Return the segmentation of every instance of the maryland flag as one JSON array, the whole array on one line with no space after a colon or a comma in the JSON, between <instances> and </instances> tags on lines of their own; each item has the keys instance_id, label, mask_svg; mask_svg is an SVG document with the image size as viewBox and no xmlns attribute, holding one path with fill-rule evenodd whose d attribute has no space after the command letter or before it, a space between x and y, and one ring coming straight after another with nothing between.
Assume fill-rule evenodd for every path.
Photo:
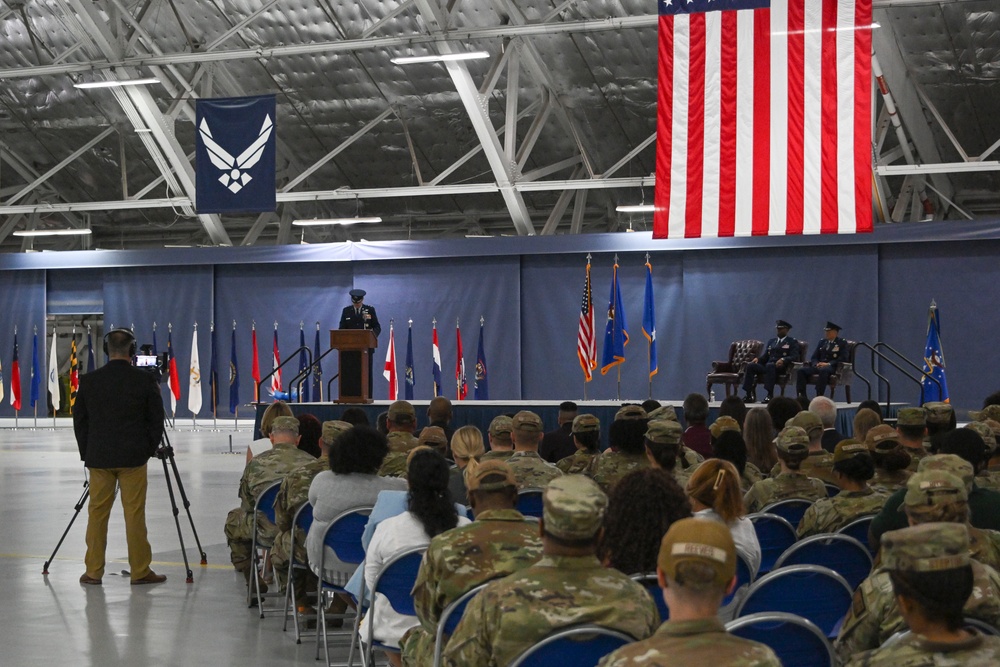
<instances>
[{"instance_id":1,"label":"maryland flag","mask_svg":"<svg viewBox=\"0 0 1000 667\"><path fill-rule=\"evenodd\" d=\"M71 337L70 360L70 413L72 414L79 386L79 362L77 352L77 345L74 331Z\"/></svg>"}]
</instances>

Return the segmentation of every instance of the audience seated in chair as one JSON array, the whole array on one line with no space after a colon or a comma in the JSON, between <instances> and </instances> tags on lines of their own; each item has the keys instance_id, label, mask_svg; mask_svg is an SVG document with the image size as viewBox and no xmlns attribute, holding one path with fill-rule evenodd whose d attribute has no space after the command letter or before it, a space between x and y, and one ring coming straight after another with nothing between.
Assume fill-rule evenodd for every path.
<instances>
[{"instance_id":1,"label":"audience seated in chair","mask_svg":"<svg viewBox=\"0 0 1000 667\"><path fill-rule=\"evenodd\" d=\"M888 494L881 490L876 490L868 485L868 481L874 476L875 468L870 453L865 445L855 440L844 440L836 446L833 468L835 481L842 491L835 496L816 501L806 512L798 526L797 531L799 539L820 533L832 533L859 517L874 514L880 510L885 502Z\"/></svg>"},{"instance_id":2,"label":"audience seated in chair","mask_svg":"<svg viewBox=\"0 0 1000 667\"><path fill-rule=\"evenodd\" d=\"M827 497L826 489L823 481L800 472L802 464L809 456L809 439L805 430L796 426L789 426L782 430L775 440L780 472L776 476L756 482L744 496L745 509L749 512L757 512L774 502L791 498L801 498L811 500L817 500Z\"/></svg>"},{"instance_id":3,"label":"audience seated in chair","mask_svg":"<svg viewBox=\"0 0 1000 667\"><path fill-rule=\"evenodd\" d=\"M731 463L717 459L708 459L692 475L687 482L686 489L695 517L718 521L727 526L731 532L738 552L746 561L750 567L751 577L755 577L761 564L761 550L752 522L746 516L737 471Z\"/></svg>"}]
</instances>

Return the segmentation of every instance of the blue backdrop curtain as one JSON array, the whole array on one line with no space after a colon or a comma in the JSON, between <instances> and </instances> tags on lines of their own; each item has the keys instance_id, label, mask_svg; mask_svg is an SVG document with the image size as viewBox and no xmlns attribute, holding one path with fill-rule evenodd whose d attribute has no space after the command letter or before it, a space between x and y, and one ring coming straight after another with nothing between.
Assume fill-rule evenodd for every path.
<instances>
[{"instance_id":1,"label":"blue backdrop curtain","mask_svg":"<svg viewBox=\"0 0 1000 667\"><path fill-rule=\"evenodd\" d=\"M40 270L22 271L0 271L0 356L3 372L4 397L0 404L0 416L11 417L16 413L10 403L11 391L11 367L15 325L19 347L19 362L21 381L21 396L22 408L19 414L22 418L35 415L30 403L32 352L32 336L37 325L39 336L39 358L43 376L46 372L47 353L42 356L47 338L42 334L46 331L45 320L45 297L46 289L45 272ZM46 401L42 398L37 413L42 417L48 414Z\"/></svg>"}]
</instances>

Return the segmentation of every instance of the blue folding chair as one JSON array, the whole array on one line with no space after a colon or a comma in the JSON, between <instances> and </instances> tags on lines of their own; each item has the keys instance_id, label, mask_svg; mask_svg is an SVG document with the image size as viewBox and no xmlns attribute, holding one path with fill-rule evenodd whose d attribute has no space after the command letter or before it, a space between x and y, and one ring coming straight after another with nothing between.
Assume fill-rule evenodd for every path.
<instances>
[{"instance_id":1,"label":"blue folding chair","mask_svg":"<svg viewBox=\"0 0 1000 667\"><path fill-rule=\"evenodd\" d=\"M762 612L783 612L797 615L812 621L829 638L833 638L852 601L853 591L843 577L828 568L815 565L792 565L775 570L754 582L736 609L735 618Z\"/></svg>"},{"instance_id":2,"label":"blue folding chair","mask_svg":"<svg viewBox=\"0 0 1000 667\"><path fill-rule=\"evenodd\" d=\"M842 489L838 486L829 482L824 482L824 486L826 487L827 497L833 497L839 494Z\"/></svg>"},{"instance_id":3,"label":"blue folding chair","mask_svg":"<svg viewBox=\"0 0 1000 667\"><path fill-rule=\"evenodd\" d=\"M293 579L296 570L308 571L308 564L297 560L294 555L296 546L296 533L300 530L307 535L313 521L313 509L311 504L307 501L297 510L293 521L289 550L289 557L287 578L285 594L285 619L283 627L283 631L287 630L288 621L290 616L295 624L295 636L297 644L301 643L302 635L297 611L298 605Z\"/></svg>"},{"instance_id":4,"label":"blue folding chair","mask_svg":"<svg viewBox=\"0 0 1000 667\"><path fill-rule=\"evenodd\" d=\"M794 527L797 527L805 512L813 503L811 500L796 498L789 499L778 501L762 508L760 513L766 513L775 514L784 518Z\"/></svg>"},{"instance_id":5,"label":"blue folding chair","mask_svg":"<svg viewBox=\"0 0 1000 667\"><path fill-rule=\"evenodd\" d=\"M263 605L263 601L266 596L260 589L262 563L266 562L266 555L272 545L269 540L264 540L259 534L259 520L261 514L274 525L275 519L274 503L281 484L280 480L265 488L255 499L251 548L251 571L250 584L248 588L248 607L252 607L255 601L259 609L260 618L264 618L265 612ZM271 597L279 595L275 593Z\"/></svg>"},{"instance_id":6,"label":"blue folding chair","mask_svg":"<svg viewBox=\"0 0 1000 667\"><path fill-rule=\"evenodd\" d=\"M440 616L436 631L433 667L440 667L445 644L453 633L461 620L469 601L491 582L487 581L474 587L447 605Z\"/></svg>"},{"instance_id":7,"label":"blue folding chair","mask_svg":"<svg viewBox=\"0 0 1000 667\"><path fill-rule=\"evenodd\" d=\"M752 522L761 548L762 558L758 573L758 577L772 570L775 562L797 539L796 529L788 520L775 514L753 513L748 515Z\"/></svg>"},{"instance_id":8,"label":"blue folding chair","mask_svg":"<svg viewBox=\"0 0 1000 667\"><path fill-rule=\"evenodd\" d=\"M854 591L869 575L872 568L872 558L867 548L855 538L841 534L822 534L809 537L793 544L775 563L775 570L787 565L813 564L826 567L840 574Z\"/></svg>"},{"instance_id":9,"label":"blue folding chair","mask_svg":"<svg viewBox=\"0 0 1000 667\"><path fill-rule=\"evenodd\" d=\"M525 488L518 492L517 510L525 516L541 518L543 514L543 490L539 488Z\"/></svg>"},{"instance_id":10,"label":"blue folding chair","mask_svg":"<svg viewBox=\"0 0 1000 667\"><path fill-rule=\"evenodd\" d=\"M546 637L524 652L511 663L509 667L549 667L556 665L571 667L594 667L606 655L623 646L636 641L632 636L620 631L595 625L578 625L559 630Z\"/></svg>"},{"instance_id":11,"label":"blue folding chair","mask_svg":"<svg viewBox=\"0 0 1000 667\"><path fill-rule=\"evenodd\" d=\"M662 590L659 585L658 576L654 573L648 573L646 574L638 574L630 576L632 579L643 586L652 598L656 606L660 616L660 623L664 622L669 619L669 610L663 597Z\"/></svg>"},{"instance_id":12,"label":"blue folding chair","mask_svg":"<svg viewBox=\"0 0 1000 667\"><path fill-rule=\"evenodd\" d=\"M856 539L866 547L873 558L877 552L871 548L868 537L870 527L875 515L868 515L856 519L836 531L837 533L847 535Z\"/></svg>"},{"instance_id":13,"label":"blue folding chair","mask_svg":"<svg viewBox=\"0 0 1000 667\"><path fill-rule=\"evenodd\" d=\"M372 585L370 599L374 602L376 594L380 594L384 596L394 611L402 615L416 616L412 592L422 561L426 546L420 546L400 552L385 563L376 575ZM400 649L386 645L374 639L374 627L377 621L371 613L367 623L367 640L363 665L374 665L375 650L399 653Z\"/></svg>"},{"instance_id":14,"label":"blue folding chair","mask_svg":"<svg viewBox=\"0 0 1000 667\"><path fill-rule=\"evenodd\" d=\"M329 638L326 626L326 616L327 598L337 593L348 594L343 585L325 580L326 547L330 548L338 560L347 565L359 566L364 560L365 553L361 538L373 507L364 506L350 509L337 516L326 529L323 538L324 547L322 551L319 566L318 598L317 602L318 612L316 643L316 660L319 656L321 639L325 653L326 663L330 664ZM358 609L354 615L353 629L350 633L348 666L353 664L353 655L357 639L357 632L364 605L358 600Z\"/></svg>"},{"instance_id":15,"label":"blue folding chair","mask_svg":"<svg viewBox=\"0 0 1000 667\"><path fill-rule=\"evenodd\" d=\"M737 581L733 591L724 598L722 605L724 606L730 603L743 586L748 586L753 583L754 577L752 571L749 565L741 554L737 553L736 572Z\"/></svg>"},{"instance_id":16,"label":"blue folding chair","mask_svg":"<svg viewBox=\"0 0 1000 667\"><path fill-rule=\"evenodd\" d=\"M824 634L814 623L797 615L778 612L763 612L742 617L726 624L726 630L735 636L765 644L775 652L783 665L799 667L832 667L836 664L834 651L830 642Z\"/></svg>"}]
</instances>

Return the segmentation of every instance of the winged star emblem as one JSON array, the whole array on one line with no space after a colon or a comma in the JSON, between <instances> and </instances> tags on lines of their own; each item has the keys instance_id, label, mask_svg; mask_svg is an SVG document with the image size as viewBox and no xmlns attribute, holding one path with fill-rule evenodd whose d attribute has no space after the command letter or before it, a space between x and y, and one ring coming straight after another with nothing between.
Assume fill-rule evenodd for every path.
<instances>
[{"instance_id":1,"label":"winged star emblem","mask_svg":"<svg viewBox=\"0 0 1000 667\"><path fill-rule=\"evenodd\" d=\"M269 115L266 115L258 137L248 148L235 158L218 144L214 140L206 120L202 119L199 129L202 140L208 152L209 158L213 165L223 171L218 180L235 195L253 179L247 171L255 166L262 156L264 149L273 129L273 123Z\"/></svg>"}]
</instances>

